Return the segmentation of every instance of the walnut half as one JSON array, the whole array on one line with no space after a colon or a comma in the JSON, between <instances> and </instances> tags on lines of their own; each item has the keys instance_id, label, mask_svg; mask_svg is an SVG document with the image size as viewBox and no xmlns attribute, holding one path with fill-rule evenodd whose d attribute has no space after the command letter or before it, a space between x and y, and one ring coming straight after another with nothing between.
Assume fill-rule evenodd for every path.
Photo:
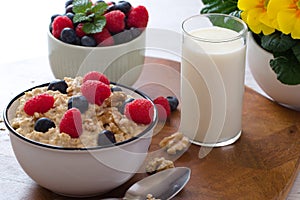
<instances>
[{"instance_id":1,"label":"walnut half","mask_svg":"<svg viewBox=\"0 0 300 200\"><path fill-rule=\"evenodd\" d=\"M155 173L166 169L173 168L175 167L173 161L167 160L163 157L157 157L152 160L150 161L149 162L146 167L146 172L150 174L154 174Z\"/></svg>"},{"instance_id":2,"label":"walnut half","mask_svg":"<svg viewBox=\"0 0 300 200\"><path fill-rule=\"evenodd\" d=\"M175 154L179 151L185 150L188 146L189 145L189 141L188 137L184 136L184 134L180 132L176 132L170 136L163 138L159 144L161 148L166 148L167 153L170 154Z\"/></svg>"}]
</instances>

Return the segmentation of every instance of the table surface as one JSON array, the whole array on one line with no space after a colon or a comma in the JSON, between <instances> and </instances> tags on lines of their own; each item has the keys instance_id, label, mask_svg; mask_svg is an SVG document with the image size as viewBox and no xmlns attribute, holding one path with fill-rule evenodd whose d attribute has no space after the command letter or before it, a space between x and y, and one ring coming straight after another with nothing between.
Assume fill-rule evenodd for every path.
<instances>
[{"instance_id":1,"label":"table surface","mask_svg":"<svg viewBox=\"0 0 300 200\"><path fill-rule=\"evenodd\" d=\"M1 19L11 19L9 20L3 20L2 25L4 31L0 31L1 44L0 69L1 78L0 81L0 112L2 113L4 107L12 97L27 88L35 85L53 80L53 76L48 63L47 56L47 46L46 31L48 28L50 15L63 12L63 6L65 1L60 1L44 0L41 5L41 1L33 0L21 1L23 0L15 0L12 6L10 1L2 1L2 8L14 8L13 14L10 9L3 9L0 13ZM149 28L156 28L165 30L169 30L180 33L180 27L181 23L185 18L198 13L202 5L200 0L188 0L184 1L176 0L166 0L158 2L153 0L132 0L132 5L144 5L148 8L150 15ZM287 200L300 199L300 177L298 176L289 194ZM257 85L253 79L248 67L246 70L246 80L245 84L256 91L265 95ZM6 149L0 148L0 154L9 157L14 155L10 146ZM3 130L5 128L2 122L0 128L1 139L5 140L9 140L7 131ZM9 185L9 175L0 173L0 179ZM15 176L26 176L26 174L17 167ZM11 167L15 166L5 166L5 162L0 159L0 168ZM0 184L0 193L5 192L1 190ZM22 18L22 23L19 22ZM18 192L16 188L15 192Z\"/></svg>"}]
</instances>

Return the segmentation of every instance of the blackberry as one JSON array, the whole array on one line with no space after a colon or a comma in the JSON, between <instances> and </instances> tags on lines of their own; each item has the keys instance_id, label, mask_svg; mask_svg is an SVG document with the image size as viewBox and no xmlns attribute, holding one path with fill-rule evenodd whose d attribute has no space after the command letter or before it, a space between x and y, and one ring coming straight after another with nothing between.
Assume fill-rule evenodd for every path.
<instances>
[{"instance_id":1,"label":"blackberry","mask_svg":"<svg viewBox=\"0 0 300 200\"><path fill-rule=\"evenodd\" d=\"M63 80L58 80L50 82L50 84L48 86L48 90L58 91L62 93L63 94L67 94L67 90L68 86L66 82Z\"/></svg>"},{"instance_id":2,"label":"blackberry","mask_svg":"<svg viewBox=\"0 0 300 200\"><path fill-rule=\"evenodd\" d=\"M36 131L46 133L50 128L54 128L56 127L54 122L51 120L45 117L39 119L35 122L34 129Z\"/></svg>"}]
</instances>

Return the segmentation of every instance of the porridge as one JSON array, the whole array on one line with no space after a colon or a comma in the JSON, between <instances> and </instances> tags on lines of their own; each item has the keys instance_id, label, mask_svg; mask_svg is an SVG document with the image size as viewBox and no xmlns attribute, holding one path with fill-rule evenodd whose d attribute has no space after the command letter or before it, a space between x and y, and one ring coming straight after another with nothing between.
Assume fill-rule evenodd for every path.
<instances>
[{"instance_id":1,"label":"porridge","mask_svg":"<svg viewBox=\"0 0 300 200\"><path fill-rule=\"evenodd\" d=\"M131 115L132 113L145 112L138 110L135 101L139 100L148 105L149 112L153 111L153 105L149 100L143 99L134 99L130 94L126 94L121 87L113 85L106 81L100 80L93 80L103 76L97 72L90 72L83 77L69 78L67 77L60 81L58 88L52 88L50 86L39 87L25 93L19 100L19 105L16 111L16 115L12 122L13 128L20 134L27 138L43 143L58 146L75 148L92 147L121 142L136 136L144 130L152 121L153 114L149 119L141 119L137 120L135 116ZM133 104L132 112L129 105ZM41 97L45 100L40 101ZM50 99L46 101L46 97Z\"/></svg>"}]
</instances>

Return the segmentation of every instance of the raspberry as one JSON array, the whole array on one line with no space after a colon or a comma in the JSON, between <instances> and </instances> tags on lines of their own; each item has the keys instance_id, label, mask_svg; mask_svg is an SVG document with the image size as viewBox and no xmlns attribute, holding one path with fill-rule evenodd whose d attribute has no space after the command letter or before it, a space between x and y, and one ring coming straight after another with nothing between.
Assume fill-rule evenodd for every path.
<instances>
[{"instance_id":1,"label":"raspberry","mask_svg":"<svg viewBox=\"0 0 300 200\"><path fill-rule=\"evenodd\" d=\"M102 105L103 101L109 97L111 93L110 87L106 84L102 82L95 80L88 80L84 82L81 87L81 91L82 93L90 103L99 105L100 106Z\"/></svg>"},{"instance_id":2,"label":"raspberry","mask_svg":"<svg viewBox=\"0 0 300 200\"><path fill-rule=\"evenodd\" d=\"M114 45L114 40L112 36L109 31L105 28L101 31L102 32L97 33L96 32L93 36L96 41L97 45L100 46L110 46Z\"/></svg>"},{"instance_id":3,"label":"raspberry","mask_svg":"<svg viewBox=\"0 0 300 200\"><path fill-rule=\"evenodd\" d=\"M87 81L88 80L95 80L105 83L107 85L111 84L110 83L109 79L103 74L99 72L95 71L90 71L92 72L89 72L86 74L85 75L83 78L83 83Z\"/></svg>"},{"instance_id":4,"label":"raspberry","mask_svg":"<svg viewBox=\"0 0 300 200\"><path fill-rule=\"evenodd\" d=\"M69 135L73 138L77 138L81 135L83 131L82 124L82 120L80 111L76 108L71 108L65 112L61 120L59 125L60 131L61 133L65 133Z\"/></svg>"},{"instance_id":5,"label":"raspberry","mask_svg":"<svg viewBox=\"0 0 300 200\"><path fill-rule=\"evenodd\" d=\"M24 108L25 113L31 116L34 115L35 112L41 113L45 113L46 112L52 108L54 104L54 98L52 95L46 94L41 94L36 96L35 96L30 99L25 103Z\"/></svg>"},{"instance_id":6,"label":"raspberry","mask_svg":"<svg viewBox=\"0 0 300 200\"><path fill-rule=\"evenodd\" d=\"M83 23L79 23L76 28L75 31L76 31L76 35L81 38L87 34L83 31L83 26L84 24Z\"/></svg>"},{"instance_id":7,"label":"raspberry","mask_svg":"<svg viewBox=\"0 0 300 200\"><path fill-rule=\"evenodd\" d=\"M147 26L149 16L148 13L147 9L143 6L140 5L132 9L131 10L128 15L127 22L127 27L129 28L134 27L139 28L143 28Z\"/></svg>"},{"instance_id":8,"label":"raspberry","mask_svg":"<svg viewBox=\"0 0 300 200\"><path fill-rule=\"evenodd\" d=\"M137 123L144 124L150 124L153 118L154 114L154 107L152 103L149 100L145 99L136 99L131 102L125 105L125 113L126 117L132 120Z\"/></svg>"},{"instance_id":9,"label":"raspberry","mask_svg":"<svg viewBox=\"0 0 300 200\"><path fill-rule=\"evenodd\" d=\"M157 97L154 101L153 101L157 108L158 114L158 118L161 120L166 120L166 118L170 115L171 111L171 110L168 100L164 97L162 96Z\"/></svg>"},{"instance_id":10,"label":"raspberry","mask_svg":"<svg viewBox=\"0 0 300 200\"><path fill-rule=\"evenodd\" d=\"M110 12L105 14L104 16L106 17L106 26L105 26L108 30L109 32L114 33L118 33L124 30L125 28L125 14L119 10L114 10Z\"/></svg>"},{"instance_id":11,"label":"raspberry","mask_svg":"<svg viewBox=\"0 0 300 200\"><path fill-rule=\"evenodd\" d=\"M74 27L73 28L73 23L71 19L66 16L57 16L54 20L52 24L52 33L55 38L59 38L62 30L67 27L73 29Z\"/></svg>"}]
</instances>

